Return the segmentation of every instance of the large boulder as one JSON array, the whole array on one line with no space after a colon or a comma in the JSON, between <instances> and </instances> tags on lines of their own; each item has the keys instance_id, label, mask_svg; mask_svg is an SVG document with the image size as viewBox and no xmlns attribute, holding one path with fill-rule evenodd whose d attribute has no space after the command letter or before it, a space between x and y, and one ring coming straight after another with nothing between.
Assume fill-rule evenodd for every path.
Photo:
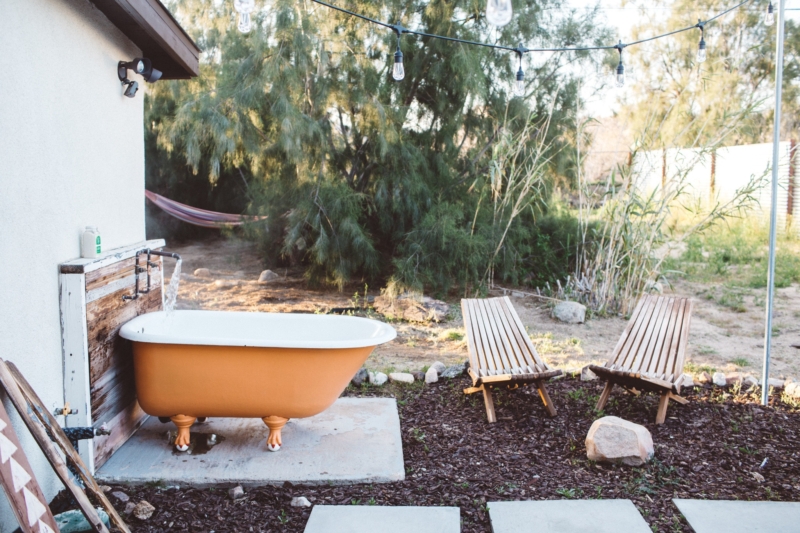
<instances>
[{"instance_id":1,"label":"large boulder","mask_svg":"<svg viewBox=\"0 0 800 533\"><path fill-rule=\"evenodd\" d=\"M441 322L446 320L449 312L449 307L447 303L428 297L420 297L412 295L404 295L397 298L391 298L387 296L380 296L375 298L373 306L375 310L385 316L392 318L399 318L411 322Z\"/></svg>"},{"instance_id":2,"label":"large boulder","mask_svg":"<svg viewBox=\"0 0 800 533\"><path fill-rule=\"evenodd\" d=\"M651 433L644 427L617 417L608 416L596 420L592 425L586 438L587 457L592 461L618 463L630 466L641 466L654 456L654 448Z\"/></svg>"},{"instance_id":3,"label":"large boulder","mask_svg":"<svg viewBox=\"0 0 800 533\"><path fill-rule=\"evenodd\" d=\"M552 316L563 322L574 324L585 322L586 307L579 303L566 301L568 302L559 302L553 309Z\"/></svg>"}]
</instances>

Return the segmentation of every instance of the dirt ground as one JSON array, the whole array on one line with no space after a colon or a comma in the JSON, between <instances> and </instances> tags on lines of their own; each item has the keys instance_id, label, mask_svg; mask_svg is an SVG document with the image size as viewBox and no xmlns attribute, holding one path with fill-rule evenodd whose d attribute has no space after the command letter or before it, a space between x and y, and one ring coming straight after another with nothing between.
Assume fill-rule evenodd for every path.
<instances>
[{"instance_id":1,"label":"dirt ground","mask_svg":"<svg viewBox=\"0 0 800 533\"><path fill-rule=\"evenodd\" d=\"M279 270L280 279L266 284L256 283L263 268L254 246L246 241L219 239L214 241L192 242L167 247L183 256L183 272L177 305L179 309L208 309L240 311L325 313L334 308L359 307L365 298L363 286L340 292L334 289L308 289L301 270ZM763 352L765 290L750 290L737 293L734 305L724 288L682 280L672 282L671 293L693 297L695 306L688 349L687 371L738 371L760 375ZM531 296L513 298L514 304L542 356L553 366L565 369L578 369L589 362L605 362L627 322L622 318L594 318L580 325L565 324L551 318L548 303ZM367 368L384 371L404 370L417 371L437 360L448 365L466 361L467 351L458 299L453 299L450 303L451 315L447 322L435 324L392 323L399 333L397 339L376 349L367 362ZM777 289L771 372L772 377L792 377L800 379L800 350L791 345L800 345L800 286ZM211 278L200 278L192 274L197 268L208 268ZM369 287L366 296L379 296L379 288Z\"/></svg>"}]
</instances>

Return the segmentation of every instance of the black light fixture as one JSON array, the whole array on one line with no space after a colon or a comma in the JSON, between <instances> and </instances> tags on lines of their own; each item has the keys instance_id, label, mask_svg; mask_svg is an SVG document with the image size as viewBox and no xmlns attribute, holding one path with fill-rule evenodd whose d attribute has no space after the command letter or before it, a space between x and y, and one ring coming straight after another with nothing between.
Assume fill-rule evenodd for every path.
<instances>
[{"instance_id":1,"label":"black light fixture","mask_svg":"<svg viewBox=\"0 0 800 533\"><path fill-rule=\"evenodd\" d=\"M129 69L140 75L149 83L154 83L162 77L162 72L153 68L151 60L144 58L136 58L129 62L121 61L118 64L118 76L122 84L126 86L123 94L127 97L134 98L138 89L138 83L128 79L127 74Z\"/></svg>"}]
</instances>

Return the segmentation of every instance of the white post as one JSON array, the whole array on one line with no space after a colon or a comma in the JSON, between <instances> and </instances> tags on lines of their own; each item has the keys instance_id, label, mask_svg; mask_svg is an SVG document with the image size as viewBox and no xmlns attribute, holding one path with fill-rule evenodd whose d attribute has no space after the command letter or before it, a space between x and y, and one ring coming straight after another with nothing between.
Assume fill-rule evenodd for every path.
<instances>
[{"instance_id":1,"label":"white post","mask_svg":"<svg viewBox=\"0 0 800 533\"><path fill-rule=\"evenodd\" d=\"M762 404L767 406L769 398L769 367L771 352L772 326L774 299L774 285L776 246L777 218L777 205L780 153L779 149L781 126L781 111L785 22L785 0L779 0L778 25L776 52L775 99L773 145L772 178L772 190L769 245L768 287L764 349L764 358L762 378Z\"/></svg>"}]
</instances>

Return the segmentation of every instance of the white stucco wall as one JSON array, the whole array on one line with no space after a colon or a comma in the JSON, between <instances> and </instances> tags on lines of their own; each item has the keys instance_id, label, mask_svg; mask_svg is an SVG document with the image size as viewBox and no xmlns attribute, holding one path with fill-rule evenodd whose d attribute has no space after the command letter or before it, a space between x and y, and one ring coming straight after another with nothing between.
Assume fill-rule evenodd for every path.
<instances>
[{"instance_id":1,"label":"white stucco wall","mask_svg":"<svg viewBox=\"0 0 800 533\"><path fill-rule=\"evenodd\" d=\"M80 256L79 235L84 225L96 225L101 230L105 250L145 240L144 199L143 90L133 99L124 98L116 72L116 62L138 56L141 52L87 0L1 0L0 11L0 280L0 357L15 362L49 408L63 405L62 363L57 264ZM62 487L19 420L16 428L46 496L51 499ZM13 531L17 526L4 498L0 496L0 531Z\"/></svg>"}]
</instances>

